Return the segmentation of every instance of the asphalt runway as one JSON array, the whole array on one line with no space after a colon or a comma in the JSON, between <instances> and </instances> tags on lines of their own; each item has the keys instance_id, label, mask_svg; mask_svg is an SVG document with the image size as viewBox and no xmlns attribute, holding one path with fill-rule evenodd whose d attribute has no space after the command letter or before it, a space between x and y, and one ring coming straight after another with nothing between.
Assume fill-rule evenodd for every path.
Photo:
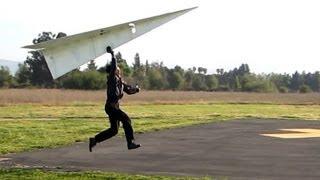
<instances>
[{"instance_id":1,"label":"asphalt runway","mask_svg":"<svg viewBox=\"0 0 320 180\"><path fill-rule=\"evenodd\" d=\"M95 170L143 174L195 176L202 176L227 177L230 179L320 179L320 137L306 138L292 138L292 139L263 136L260 134L285 133L293 133L279 130L280 129L320 129L320 122L316 121L284 120L276 120L258 119L256 120L236 120L199 125L136 135L137 142L143 145L140 149L128 151L126 145L124 138L116 137L99 144L94 149L92 153L88 152L88 143L78 143L69 146L53 149L46 149L16 154L11 154L1 157L6 159L0 163L1 166L13 166L55 168L69 170Z\"/></svg>"}]
</instances>

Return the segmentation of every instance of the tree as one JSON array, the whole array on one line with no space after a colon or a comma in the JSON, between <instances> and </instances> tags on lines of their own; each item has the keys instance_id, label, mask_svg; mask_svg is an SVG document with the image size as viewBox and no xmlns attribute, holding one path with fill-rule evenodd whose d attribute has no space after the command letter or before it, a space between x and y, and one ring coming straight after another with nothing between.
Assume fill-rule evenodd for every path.
<instances>
[{"instance_id":1,"label":"tree","mask_svg":"<svg viewBox=\"0 0 320 180\"><path fill-rule=\"evenodd\" d=\"M292 76L290 83L290 89L294 91L300 90L299 89L299 88L303 83L303 81L301 75L296 71Z\"/></svg>"},{"instance_id":2,"label":"tree","mask_svg":"<svg viewBox=\"0 0 320 180\"><path fill-rule=\"evenodd\" d=\"M90 61L87 65L87 70L92 71L96 71L97 69L97 67L94 61L95 60L90 60Z\"/></svg>"},{"instance_id":3,"label":"tree","mask_svg":"<svg viewBox=\"0 0 320 180\"><path fill-rule=\"evenodd\" d=\"M43 42L48 41L55 38L56 35L51 32L41 32L43 33L39 33L37 38L33 39L33 44L37 44Z\"/></svg>"},{"instance_id":4,"label":"tree","mask_svg":"<svg viewBox=\"0 0 320 180\"><path fill-rule=\"evenodd\" d=\"M320 76L319 71L318 71L314 73L310 73L304 74L303 79L303 83L308 86L313 90L311 91L319 92L320 82Z\"/></svg>"},{"instance_id":5,"label":"tree","mask_svg":"<svg viewBox=\"0 0 320 180\"><path fill-rule=\"evenodd\" d=\"M250 73L250 69L248 64L241 64L238 70L238 74L241 76L246 75L244 74L249 74Z\"/></svg>"},{"instance_id":6,"label":"tree","mask_svg":"<svg viewBox=\"0 0 320 180\"><path fill-rule=\"evenodd\" d=\"M133 71L132 76L135 82L139 84L140 85L144 85L146 81L144 80L146 75L144 66L142 65L140 61L140 57L138 53L137 52L134 58Z\"/></svg>"},{"instance_id":7,"label":"tree","mask_svg":"<svg viewBox=\"0 0 320 180\"><path fill-rule=\"evenodd\" d=\"M299 92L302 93L307 93L312 92L311 88L307 85L303 85L299 88Z\"/></svg>"},{"instance_id":8,"label":"tree","mask_svg":"<svg viewBox=\"0 0 320 180\"><path fill-rule=\"evenodd\" d=\"M208 88L205 82L205 80L204 75L198 74L196 74L193 79L192 82L192 86L193 90L199 91L200 90L207 90Z\"/></svg>"},{"instance_id":9,"label":"tree","mask_svg":"<svg viewBox=\"0 0 320 180\"><path fill-rule=\"evenodd\" d=\"M219 84L218 80L215 75L207 75L205 79L206 87L207 85L208 89L212 91L213 90L217 89L218 87L218 82Z\"/></svg>"},{"instance_id":10,"label":"tree","mask_svg":"<svg viewBox=\"0 0 320 180\"><path fill-rule=\"evenodd\" d=\"M274 83L280 92L284 93L289 91L288 87L289 87L291 79L290 75L286 74L278 74L272 73L268 75L269 80Z\"/></svg>"},{"instance_id":11,"label":"tree","mask_svg":"<svg viewBox=\"0 0 320 180\"><path fill-rule=\"evenodd\" d=\"M29 72L30 77L29 77L31 84L38 86L51 87L53 84L53 80L46 63L44 57L37 51L30 51L31 56L28 56L25 62L28 68L30 73Z\"/></svg>"},{"instance_id":12,"label":"tree","mask_svg":"<svg viewBox=\"0 0 320 180\"><path fill-rule=\"evenodd\" d=\"M219 75L223 75L224 73L224 69L220 68L221 69L216 69L217 74Z\"/></svg>"},{"instance_id":13,"label":"tree","mask_svg":"<svg viewBox=\"0 0 320 180\"><path fill-rule=\"evenodd\" d=\"M176 90L181 89L181 88L183 84L183 78L181 74L177 71L172 70L169 74L170 74L168 78L169 87L174 90Z\"/></svg>"},{"instance_id":14,"label":"tree","mask_svg":"<svg viewBox=\"0 0 320 180\"><path fill-rule=\"evenodd\" d=\"M7 67L1 66L0 69L0 87L10 87L11 84L13 80L12 76L10 74L9 68Z\"/></svg>"},{"instance_id":15,"label":"tree","mask_svg":"<svg viewBox=\"0 0 320 180\"><path fill-rule=\"evenodd\" d=\"M285 93L289 92L289 89L285 86L282 86L278 87L279 92L281 93Z\"/></svg>"},{"instance_id":16,"label":"tree","mask_svg":"<svg viewBox=\"0 0 320 180\"><path fill-rule=\"evenodd\" d=\"M60 85L62 88L71 89L83 89L83 85L81 73L79 70L73 70L65 75L61 78L59 80Z\"/></svg>"},{"instance_id":17,"label":"tree","mask_svg":"<svg viewBox=\"0 0 320 180\"><path fill-rule=\"evenodd\" d=\"M96 90L101 89L106 87L105 76L97 71L89 71L88 72L84 72L80 73L82 74L81 78L82 80L82 84L81 88L83 89L92 90Z\"/></svg>"},{"instance_id":18,"label":"tree","mask_svg":"<svg viewBox=\"0 0 320 180\"><path fill-rule=\"evenodd\" d=\"M186 72L184 76L185 82L184 89L187 90L192 90L192 83L194 75L194 71L193 70L189 68Z\"/></svg>"},{"instance_id":19,"label":"tree","mask_svg":"<svg viewBox=\"0 0 320 180\"><path fill-rule=\"evenodd\" d=\"M82 72L78 70L73 70L73 71L67 74L63 77L60 80L61 87L69 89L83 89L90 90L88 89L95 90L105 88L106 85L105 80L105 75L102 73L97 72L99 71L88 71Z\"/></svg>"},{"instance_id":20,"label":"tree","mask_svg":"<svg viewBox=\"0 0 320 180\"><path fill-rule=\"evenodd\" d=\"M44 57L39 51L30 51L29 53L32 55L28 56L25 62L29 72L29 77L31 84L38 86L47 87L53 87L54 83L54 82L50 73ZM50 40L56 38L56 35L51 32L43 32L38 35L38 37L33 40L34 45L35 44ZM65 34L63 33L59 33L59 38L65 36Z\"/></svg>"},{"instance_id":21,"label":"tree","mask_svg":"<svg viewBox=\"0 0 320 180\"><path fill-rule=\"evenodd\" d=\"M122 56L120 52L118 52L115 56L116 59L124 77L128 77L130 76L132 71L130 66L128 65L126 60L122 58Z\"/></svg>"},{"instance_id":22,"label":"tree","mask_svg":"<svg viewBox=\"0 0 320 180\"><path fill-rule=\"evenodd\" d=\"M165 86L164 80L162 75L161 72L154 68L151 68L149 72L147 78L148 76L148 78L150 89L155 90L159 90L164 88Z\"/></svg>"},{"instance_id":23,"label":"tree","mask_svg":"<svg viewBox=\"0 0 320 180\"><path fill-rule=\"evenodd\" d=\"M234 90L237 91L241 90L241 84L238 76L235 76L235 79Z\"/></svg>"},{"instance_id":24,"label":"tree","mask_svg":"<svg viewBox=\"0 0 320 180\"><path fill-rule=\"evenodd\" d=\"M254 74L247 74L243 76L242 85L242 89L243 91L252 92L276 92L277 90L277 89L273 83L264 76L257 76Z\"/></svg>"},{"instance_id":25,"label":"tree","mask_svg":"<svg viewBox=\"0 0 320 180\"><path fill-rule=\"evenodd\" d=\"M200 74L204 73L202 74L205 74L207 73L207 69L202 67L198 67L198 73Z\"/></svg>"},{"instance_id":26,"label":"tree","mask_svg":"<svg viewBox=\"0 0 320 180\"><path fill-rule=\"evenodd\" d=\"M314 73L314 91L319 92L320 92L320 72L318 71Z\"/></svg>"},{"instance_id":27,"label":"tree","mask_svg":"<svg viewBox=\"0 0 320 180\"><path fill-rule=\"evenodd\" d=\"M173 71L179 73L182 77L184 74L184 69L181 67L177 65L176 65L173 70Z\"/></svg>"},{"instance_id":28,"label":"tree","mask_svg":"<svg viewBox=\"0 0 320 180\"><path fill-rule=\"evenodd\" d=\"M197 69L196 67L192 67L192 71L195 73Z\"/></svg>"},{"instance_id":29,"label":"tree","mask_svg":"<svg viewBox=\"0 0 320 180\"><path fill-rule=\"evenodd\" d=\"M19 66L18 70L15 75L16 80L19 85L17 86L25 87L30 85L30 75L31 77L29 69L26 63L25 62L22 64L17 65Z\"/></svg>"},{"instance_id":30,"label":"tree","mask_svg":"<svg viewBox=\"0 0 320 180\"><path fill-rule=\"evenodd\" d=\"M139 70L141 66L139 53L136 53L134 58L134 62L133 67L134 71L135 71Z\"/></svg>"},{"instance_id":31,"label":"tree","mask_svg":"<svg viewBox=\"0 0 320 180\"><path fill-rule=\"evenodd\" d=\"M146 60L145 66L146 74L147 74L150 68L150 66L148 60Z\"/></svg>"}]
</instances>

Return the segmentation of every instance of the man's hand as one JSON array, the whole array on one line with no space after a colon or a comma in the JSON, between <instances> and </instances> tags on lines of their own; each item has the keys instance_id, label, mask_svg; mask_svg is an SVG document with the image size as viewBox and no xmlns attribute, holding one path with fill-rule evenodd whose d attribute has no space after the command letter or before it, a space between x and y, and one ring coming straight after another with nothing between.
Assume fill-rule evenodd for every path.
<instances>
[{"instance_id":1,"label":"man's hand","mask_svg":"<svg viewBox=\"0 0 320 180\"><path fill-rule=\"evenodd\" d=\"M140 88L137 83L135 87L136 89L137 94L139 92L140 92L141 89Z\"/></svg>"}]
</instances>

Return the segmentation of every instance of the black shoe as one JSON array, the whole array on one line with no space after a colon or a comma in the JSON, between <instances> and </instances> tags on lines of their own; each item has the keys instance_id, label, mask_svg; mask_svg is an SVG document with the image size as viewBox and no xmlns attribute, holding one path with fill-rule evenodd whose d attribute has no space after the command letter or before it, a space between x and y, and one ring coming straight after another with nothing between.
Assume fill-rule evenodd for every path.
<instances>
[{"instance_id":1,"label":"black shoe","mask_svg":"<svg viewBox=\"0 0 320 180\"><path fill-rule=\"evenodd\" d=\"M92 148L96 145L96 141L95 138L89 138L89 151L92 152Z\"/></svg>"},{"instance_id":2,"label":"black shoe","mask_svg":"<svg viewBox=\"0 0 320 180\"><path fill-rule=\"evenodd\" d=\"M136 149L137 148L141 147L141 145L139 144L137 144L133 142L129 144L128 145L128 150Z\"/></svg>"}]
</instances>

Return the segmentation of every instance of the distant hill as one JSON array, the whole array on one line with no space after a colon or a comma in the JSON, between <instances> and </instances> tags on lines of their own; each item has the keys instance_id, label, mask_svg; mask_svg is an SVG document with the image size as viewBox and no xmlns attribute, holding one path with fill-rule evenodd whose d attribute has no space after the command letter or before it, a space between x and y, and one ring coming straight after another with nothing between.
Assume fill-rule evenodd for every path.
<instances>
[{"instance_id":1,"label":"distant hill","mask_svg":"<svg viewBox=\"0 0 320 180\"><path fill-rule=\"evenodd\" d=\"M0 66L7 66L9 69L11 74L14 75L18 69L18 64L22 62L12 61L8 60L0 59Z\"/></svg>"}]
</instances>

